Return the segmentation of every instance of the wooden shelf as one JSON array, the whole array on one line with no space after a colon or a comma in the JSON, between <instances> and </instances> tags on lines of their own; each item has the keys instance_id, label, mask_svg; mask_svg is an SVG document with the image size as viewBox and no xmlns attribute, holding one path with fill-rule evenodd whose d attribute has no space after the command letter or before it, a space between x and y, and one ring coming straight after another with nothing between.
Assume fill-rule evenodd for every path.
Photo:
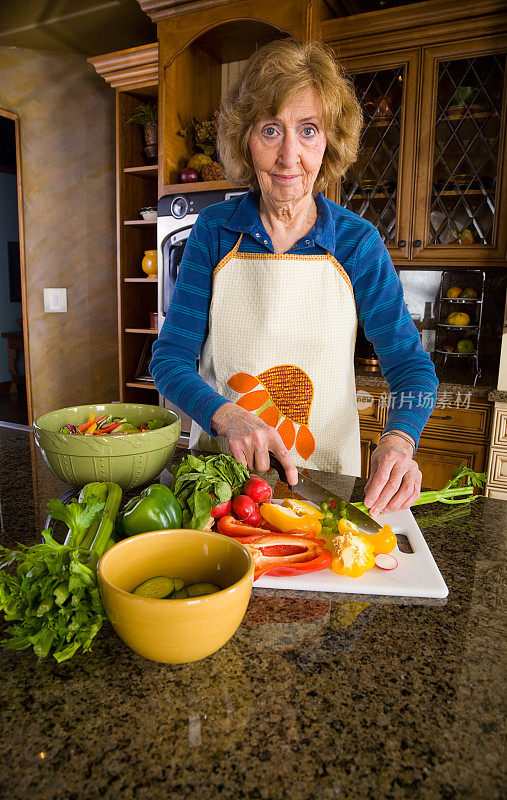
<instances>
[{"instance_id":1,"label":"wooden shelf","mask_svg":"<svg viewBox=\"0 0 507 800\"><path fill-rule=\"evenodd\" d=\"M185 183L170 184L162 186L162 194L177 194L200 191L225 190L229 189L232 191L244 191L246 187L238 187L225 180L219 181L201 181Z\"/></svg>"},{"instance_id":2,"label":"wooden shelf","mask_svg":"<svg viewBox=\"0 0 507 800\"><path fill-rule=\"evenodd\" d=\"M375 193L370 193L366 192L364 193L356 193L351 195L349 199L359 200L364 199L391 199L395 196L395 192Z\"/></svg>"},{"instance_id":3,"label":"wooden shelf","mask_svg":"<svg viewBox=\"0 0 507 800\"><path fill-rule=\"evenodd\" d=\"M154 329L144 328L125 328L124 331L125 333L144 334L149 334L158 335L158 330Z\"/></svg>"},{"instance_id":4,"label":"wooden shelf","mask_svg":"<svg viewBox=\"0 0 507 800\"><path fill-rule=\"evenodd\" d=\"M131 388L148 389L158 391L154 383L147 381L137 381L130 381L126 382L125 386Z\"/></svg>"},{"instance_id":5,"label":"wooden shelf","mask_svg":"<svg viewBox=\"0 0 507 800\"><path fill-rule=\"evenodd\" d=\"M157 286L159 281L155 278L154 279L139 277L124 277L124 283L130 283L151 284Z\"/></svg>"},{"instance_id":6,"label":"wooden shelf","mask_svg":"<svg viewBox=\"0 0 507 800\"><path fill-rule=\"evenodd\" d=\"M127 226L156 226L157 221L147 220L141 219L139 220L123 220L123 224Z\"/></svg>"},{"instance_id":7,"label":"wooden shelf","mask_svg":"<svg viewBox=\"0 0 507 800\"><path fill-rule=\"evenodd\" d=\"M483 197L488 196L487 192L480 189L475 189L459 190L461 189L439 191L438 189L433 188L433 193L441 197L450 196L454 197L459 196L479 196Z\"/></svg>"},{"instance_id":8,"label":"wooden shelf","mask_svg":"<svg viewBox=\"0 0 507 800\"><path fill-rule=\"evenodd\" d=\"M123 169L124 174L125 173L147 178L156 177L158 173L158 164L152 165L146 165L134 167L127 167Z\"/></svg>"}]
</instances>

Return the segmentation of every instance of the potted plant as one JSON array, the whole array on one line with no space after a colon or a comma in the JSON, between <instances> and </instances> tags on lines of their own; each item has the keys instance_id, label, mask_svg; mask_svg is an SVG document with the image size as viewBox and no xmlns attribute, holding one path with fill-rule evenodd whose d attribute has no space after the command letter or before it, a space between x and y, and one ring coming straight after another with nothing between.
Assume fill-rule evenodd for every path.
<instances>
[{"instance_id":1,"label":"potted plant","mask_svg":"<svg viewBox=\"0 0 507 800\"><path fill-rule=\"evenodd\" d=\"M144 132L145 145L144 152L149 160L156 160L158 149L158 110L156 104L142 103L135 108L132 114L125 122L125 127L130 127L135 126L142 127Z\"/></svg>"}]
</instances>

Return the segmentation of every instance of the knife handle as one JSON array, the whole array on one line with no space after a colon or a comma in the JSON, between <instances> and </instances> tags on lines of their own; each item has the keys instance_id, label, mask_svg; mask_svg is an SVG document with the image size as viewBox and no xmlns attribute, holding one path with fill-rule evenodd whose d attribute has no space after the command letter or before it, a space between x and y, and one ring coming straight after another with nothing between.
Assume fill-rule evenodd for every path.
<instances>
[{"instance_id":1,"label":"knife handle","mask_svg":"<svg viewBox=\"0 0 507 800\"><path fill-rule=\"evenodd\" d=\"M273 453L269 451L270 465L278 474L280 480L288 485L287 477L284 468L281 463Z\"/></svg>"}]
</instances>

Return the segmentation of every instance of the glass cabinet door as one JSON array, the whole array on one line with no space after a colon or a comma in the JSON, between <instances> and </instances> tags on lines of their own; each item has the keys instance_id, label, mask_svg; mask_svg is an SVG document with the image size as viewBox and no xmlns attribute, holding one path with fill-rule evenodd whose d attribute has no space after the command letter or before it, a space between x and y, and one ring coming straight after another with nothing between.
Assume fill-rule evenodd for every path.
<instances>
[{"instance_id":1,"label":"glass cabinet door","mask_svg":"<svg viewBox=\"0 0 507 800\"><path fill-rule=\"evenodd\" d=\"M415 118L417 87L417 70L418 52L396 53L394 64L392 55L377 57L373 67L371 57L354 59L347 62L346 66L363 109L364 125L361 136L359 156L342 181L339 201L341 205L373 223L390 251L393 258L403 259L409 256L410 213L412 202L412 175L415 129Z\"/></svg>"},{"instance_id":2,"label":"glass cabinet door","mask_svg":"<svg viewBox=\"0 0 507 800\"><path fill-rule=\"evenodd\" d=\"M471 53L468 45L466 57L455 52L437 53L431 47L426 55L421 112L421 157L413 231L412 256L417 259L465 259L474 265L505 256L505 224L500 215L502 188L502 160L504 132L505 76L506 57L504 51ZM431 100L428 94L433 89Z\"/></svg>"}]
</instances>

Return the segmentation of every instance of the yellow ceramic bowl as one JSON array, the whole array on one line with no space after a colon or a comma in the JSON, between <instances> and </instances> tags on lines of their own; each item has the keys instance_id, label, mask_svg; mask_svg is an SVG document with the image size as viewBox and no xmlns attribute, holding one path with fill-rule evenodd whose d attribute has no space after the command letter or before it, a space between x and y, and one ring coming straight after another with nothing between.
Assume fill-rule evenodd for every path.
<instances>
[{"instance_id":1,"label":"yellow ceramic bowl","mask_svg":"<svg viewBox=\"0 0 507 800\"><path fill-rule=\"evenodd\" d=\"M141 534L121 541L108 550L99 561L98 570L99 589L107 615L117 634L130 648L143 657L159 662L174 663L185 663L201 659L215 652L229 640L239 626L247 608L252 590L254 567L253 559L246 549L233 539L216 533L190 530L166 530ZM134 588L147 579L160 575L183 578L186 585L197 582L211 582L224 587L221 591L205 596L178 600L145 598L131 593Z\"/></svg>"},{"instance_id":2,"label":"yellow ceramic bowl","mask_svg":"<svg viewBox=\"0 0 507 800\"><path fill-rule=\"evenodd\" d=\"M180 436L181 420L173 411L163 407L145 404L123 403L112 403L70 407L47 413L38 417L33 424L35 439L41 450L46 463L56 476L66 483L79 487L93 481L111 481L117 483L125 490L150 483L162 471L173 454ZM156 418L164 421L164 427L148 432L110 436L81 436L58 433L59 428L66 424L78 425L87 420L91 411L98 417L109 413L115 417L125 417L135 426Z\"/></svg>"}]
</instances>

